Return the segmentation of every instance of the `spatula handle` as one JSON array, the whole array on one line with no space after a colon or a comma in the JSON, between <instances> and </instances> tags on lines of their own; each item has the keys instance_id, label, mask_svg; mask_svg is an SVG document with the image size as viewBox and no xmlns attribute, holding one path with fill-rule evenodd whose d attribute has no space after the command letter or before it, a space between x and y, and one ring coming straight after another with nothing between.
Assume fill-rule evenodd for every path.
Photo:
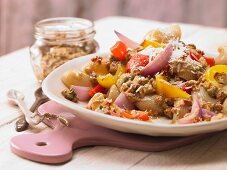
<instances>
[{"instance_id":1,"label":"spatula handle","mask_svg":"<svg viewBox=\"0 0 227 170\"><path fill-rule=\"evenodd\" d=\"M22 157L35 161L45 163L60 163L65 162L71 159L72 155L72 146L75 140L77 141L77 138L81 138L83 136L78 136L76 132L78 131L74 130L73 130L67 127L64 128L56 129L52 131L46 133L32 134L24 134L17 136L13 137L11 140L11 148L13 152Z\"/></svg>"}]
</instances>

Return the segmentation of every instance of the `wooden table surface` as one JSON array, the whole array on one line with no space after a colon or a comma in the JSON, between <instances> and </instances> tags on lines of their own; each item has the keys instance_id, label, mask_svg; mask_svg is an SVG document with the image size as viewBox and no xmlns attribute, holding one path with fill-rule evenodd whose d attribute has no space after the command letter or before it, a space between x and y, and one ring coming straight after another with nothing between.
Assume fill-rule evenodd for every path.
<instances>
[{"instance_id":1,"label":"wooden table surface","mask_svg":"<svg viewBox=\"0 0 227 170\"><path fill-rule=\"evenodd\" d=\"M36 81L31 68L29 57L28 47L22 49L1 57L0 60L0 132L0 170L11 169L43 169L77 169L90 170L95 169L99 170L118 169L142 170L151 169L202 169L227 169L227 132L223 132L207 139L187 146L164 152L144 152L119 148L101 146L87 147L80 149L74 151L73 159L71 161L61 165L47 165L34 162L23 159L13 154L10 150L9 142L12 136L21 134L14 130L15 121L21 114L18 108L9 104L6 97L6 92L12 88L16 89L24 93L27 106L30 106L34 100L33 92L39 85ZM100 45L100 51L108 51L109 48L117 39L113 32L114 29L124 33L136 41L140 41L143 37L145 33L151 29L167 25L169 23L162 23L154 21L143 20L131 18L115 17L109 17L96 21L96 28L97 32L96 39ZM196 25L181 24L183 35L182 40L188 43L194 43L201 49L210 53L215 53L218 46L227 42L227 29L205 27ZM44 126L37 129L32 129L24 133L39 131L48 129Z\"/></svg>"}]
</instances>

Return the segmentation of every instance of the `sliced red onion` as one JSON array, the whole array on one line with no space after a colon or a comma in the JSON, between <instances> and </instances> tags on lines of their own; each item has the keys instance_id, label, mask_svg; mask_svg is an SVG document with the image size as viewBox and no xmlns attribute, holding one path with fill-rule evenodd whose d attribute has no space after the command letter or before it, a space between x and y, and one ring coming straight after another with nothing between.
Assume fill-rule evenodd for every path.
<instances>
[{"instance_id":1,"label":"sliced red onion","mask_svg":"<svg viewBox=\"0 0 227 170\"><path fill-rule=\"evenodd\" d=\"M216 115L215 113L206 109L202 109L201 113L202 117L207 118L208 118L212 117Z\"/></svg>"},{"instance_id":2,"label":"sliced red onion","mask_svg":"<svg viewBox=\"0 0 227 170\"><path fill-rule=\"evenodd\" d=\"M88 93L91 88L90 87L80 86L76 86L72 85L71 88L76 94L78 99L81 101L87 101L91 98Z\"/></svg>"},{"instance_id":3,"label":"sliced red onion","mask_svg":"<svg viewBox=\"0 0 227 170\"><path fill-rule=\"evenodd\" d=\"M181 124L185 124L194 123L196 119L196 118L200 118L202 115L202 109L201 107L198 99L197 96L194 95L193 98L193 102L191 111L187 116L182 118L178 120L177 119L177 123Z\"/></svg>"},{"instance_id":4,"label":"sliced red onion","mask_svg":"<svg viewBox=\"0 0 227 170\"><path fill-rule=\"evenodd\" d=\"M131 110L135 109L135 107L127 98L124 92L121 92L117 98L116 99L114 103L119 107L125 109Z\"/></svg>"},{"instance_id":5,"label":"sliced red onion","mask_svg":"<svg viewBox=\"0 0 227 170\"><path fill-rule=\"evenodd\" d=\"M148 75L152 76L158 72L165 67L168 63L168 61L169 61L172 54L173 50L172 44L168 44L164 50L164 51L159 54L159 55L155 57L155 59L150 62L141 70L141 74L145 76L149 76Z\"/></svg>"},{"instance_id":6,"label":"sliced red onion","mask_svg":"<svg viewBox=\"0 0 227 170\"><path fill-rule=\"evenodd\" d=\"M122 42L128 47L132 49L135 49L139 47L141 45L139 43L135 42L124 35L115 30L114 31L115 33Z\"/></svg>"}]
</instances>

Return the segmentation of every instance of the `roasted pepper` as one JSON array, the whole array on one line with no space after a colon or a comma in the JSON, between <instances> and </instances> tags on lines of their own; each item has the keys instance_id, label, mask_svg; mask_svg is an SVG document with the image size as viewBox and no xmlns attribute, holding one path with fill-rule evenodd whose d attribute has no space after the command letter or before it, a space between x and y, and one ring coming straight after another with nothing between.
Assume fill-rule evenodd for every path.
<instances>
[{"instance_id":1,"label":"roasted pepper","mask_svg":"<svg viewBox=\"0 0 227 170\"><path fill-rule=\"evenodd\" d=\"M182 90L180 88L176 86L171 84L165 80L164 81L164 77L160 75L157 75L156 78L156 82L157 90L158 94L164 95L164 96L172 98L189 98L190 96L189 94Z\"/></svg>"},{"instance_id":2,"label":"roasted pepper","mask_svg":"<svg viewBox=\"0 0 227 170\"><path fill-rule=\"evenodd\" d=\"M117 41L115 45L110 48L111 53L112 53L115 58L121 61L124 61L126 53L127 53L127 47L123 42L119 41Z\"/></svg>"},{"instance_id":3,"label":"roasted pepper","mask_svg":"<svg viewBox=\"0 0 227 170\"><path fill-rule=\"evenodd\" d=\"M104 93L106 89L100 85L98 84L94 87L88 92L89 96L93 97L96 93Z\"/></svg>"},{"instance_id":4,"label":"roasted pepper","mask_svg":"<svg viewBox=\"0 0 227 170\"><path fill-rule=\"evenodd\" d=\"M154 41L148 40L145 39L142 44L143 47L145 48L149 46L151 46L155 48L159 48L160 47L164 48L165 46L165 44Z\"/></svg>"},{"instance_id":5,"label":"roasted pepper","mask_svg":"<svg viewBox=\"0 0 227 170\"><path fill-rule=\"evenodd\" d=\"M115 74L116 75L113 75L109 73L106 75L101 75L97 77L97 80L98 82L102 87L109 88L114 84L116 83L121 74L125 72L125 68L121 65L119 65L117 70Z\"/></svg>"},{"instance_id":6,"label":"roasted pepper","mask_svg":"<svg viewBox=\"0 0 227 170\"><path fill-rule=\"evenodd\" d=\"M204 57L204 58L206 62L209 66L214 66L215 64L215 59L212 57Z\"/></svg>"},{"instance_id":7,"label":"roasted pepper","mask_svg":"<svg viewBox=\"0 0 227 170\"><path fill-rule=\"evenodd\" d=\"M220 73L227 72L227 65L216 65L214 66L213 66L208 69L207 70L205 74L205 77L206 81L210 82L211 84L217 87L218 87L221 85L216 81L215 76L216 73Z\"/></svg>"}]
</instances>

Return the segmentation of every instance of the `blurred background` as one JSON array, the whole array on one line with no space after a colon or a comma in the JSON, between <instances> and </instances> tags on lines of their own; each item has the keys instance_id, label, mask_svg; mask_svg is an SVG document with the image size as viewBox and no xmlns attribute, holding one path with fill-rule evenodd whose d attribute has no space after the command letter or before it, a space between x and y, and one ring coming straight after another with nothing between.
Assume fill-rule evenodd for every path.
<instances>
[{"instance_id":1,"label":"blurred background","mask_svg":"<svg viewBox=\"0 0 227 170\"><path fill-rule=\"evenodd\" d=\"M23 47L30 45L33 40L33 34L34 24L39 20L52 17L77 17L86 18L94 21L109 16L124 16L133 17L168 22L180 22L197 24L209 26L222 27L227 27L227 0L0 0L0 55L2 55Z\"/></svg>"}]
</instances>

